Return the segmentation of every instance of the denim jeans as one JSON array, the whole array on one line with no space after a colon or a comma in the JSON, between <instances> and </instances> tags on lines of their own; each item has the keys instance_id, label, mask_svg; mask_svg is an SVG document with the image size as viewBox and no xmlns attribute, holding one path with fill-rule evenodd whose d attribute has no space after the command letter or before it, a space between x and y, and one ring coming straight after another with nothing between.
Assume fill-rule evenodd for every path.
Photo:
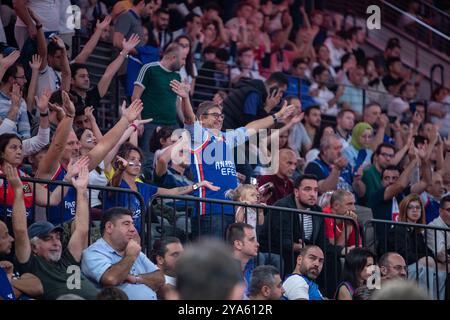
<instances>
[{"instance_id":1,"label":"denim jeans","mask_svg":"<svg viewBox=\"0 0 450 320\"><path fill-rule=\"evenodd\" d=\"M225 239L225 234L227 227L231 224L235 222L235 215L223 215L223 222L222 219L222 214L212 215L208 215L192 217L191 218L192 240L202 236L212 236L217 237L221 239Z\"/></svg>"}]
</instances>

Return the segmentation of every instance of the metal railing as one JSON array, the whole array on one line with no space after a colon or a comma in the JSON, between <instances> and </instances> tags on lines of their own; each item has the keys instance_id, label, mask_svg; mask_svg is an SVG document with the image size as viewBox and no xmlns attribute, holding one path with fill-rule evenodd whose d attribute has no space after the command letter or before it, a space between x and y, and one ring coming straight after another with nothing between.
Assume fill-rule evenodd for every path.
<instances>
[{"instance_id":1,"label":"metal railing","mask_svg":"<svg viewBox=\"0 0 450 320\"><path fill-rule=\"evenodd\" d=\"M260 221L257 213L256 228L259 244L259 253L255 260L256 264L272 264L279 269L283 277L294 270L301 240L305 244L316 244L324 250L325 260L321 275L318 280L319 285L324 294L331 298L334 296L337 285L340 279L343 261L342 250L348 251L349 244L360 245L359 227L353 219L332 214L325 214L321 212L307 211L290 208L271 206L253 205L232 201L200 198L191 196L180 196L158 195L153 198L153 205L148 208L153 211L145 216L150 217L159 216L159 222L153 223L147 227L147 248L151 248L153 243L157 238L169 235L181 237L188 242L203 236L213 236L225 239L226 228L235 221L235 212L238 207L244 208L244 218L250 212L264 211L264 223L259 226ZM313 229L312 234L307 236L300 226L300 222L309 217L312 221ZM339 243L339 227L345 224L352 225L354 238L347 228L342 228L344 243L335 246L331 243ZM326 225L332 229L327 232L333 234L332 239L328 238L325 231ZM198 215L203 210L207 212L203 215Z\"/></svg>"},{"instance_id":2,"label":"metal railing","mask_svg":"<svg viewBox=\"0 0 450 320\"><path fill-rule=\"evenodd\" d=\"M429 295L435 299L450 299L450 280L448 276L450 263L447 251L450 246L447 239L450 238L450 228L444 228L427 225L412 223L387 221L383 220L373 219L365 222L363 234L368 235L368 229L373 229L374 240L372 245L368 248L380 256L388 252L396 252L404 257L409 273L408 278L412 280L416 280L419 284L428 290ZM445 252L440 254L436 252L440 246L444 248ZM444 243L438 244L438 238L443 239ZM442 237L438 237L438 233L443 233ZM365 238L364 242L366 247L366 240Z\"/></svg>"}]
</instances>

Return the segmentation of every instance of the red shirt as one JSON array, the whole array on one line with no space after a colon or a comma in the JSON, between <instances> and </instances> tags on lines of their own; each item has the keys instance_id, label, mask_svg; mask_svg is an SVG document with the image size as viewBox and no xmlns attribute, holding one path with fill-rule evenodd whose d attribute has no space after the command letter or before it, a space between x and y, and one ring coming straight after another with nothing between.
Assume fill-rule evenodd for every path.
<instances>
[{"instance_id":1,"label":"red shirt","mask_svg":"<svg viewBox=\"0 0 450 320\"><path fill-rule=\"evenodd\" d=\"M258 188L268 182L272 182L274 185L274 189L271 197L267 201L267 205L271 205L276 202L276 201L285 197L292 193L294 189L293 183L289 178L283 179L275 175L266 175L262 176L257 176Z\"/></svg>"},{"instance_id":2,"label":"red shirt","mask_svg":"<svg viewBox=\"0 0 450 320\"><path fill-rule=\"evenodd\" d=\"M336 224L336 228L335 225L335 221L338 221L337 220L330 218L325 218L325 233L327 238L331 241L334 239L338 239L341 235L344 229L344 221L338 222ZM352 230L349 236L346 244L348 247L351 246L355 246L355 230L353 227ZM359 227L360 226L356 225L358 232L358 243L361 247L362 243L359 231ZM324 213L332 213L331 209L330 207L326 207L322 209Z\"/></svg>"}]
</instances>

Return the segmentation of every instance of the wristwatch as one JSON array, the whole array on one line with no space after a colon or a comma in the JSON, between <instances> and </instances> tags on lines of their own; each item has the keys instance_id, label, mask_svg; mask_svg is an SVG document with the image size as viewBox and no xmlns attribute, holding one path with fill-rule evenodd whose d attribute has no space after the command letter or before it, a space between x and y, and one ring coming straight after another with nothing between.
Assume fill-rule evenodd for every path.
<instances>
[{"instance_id":1,"label":"wristwatch","mask_svg":"<svg viewBox=\"0 0 450 320\"><path fill-rule=\"evenodd\" d=\"M192 185L193 189L193 191L197 190L199 187L198 183L196 183Z\"/></svg>"},{"instance_id":2,"label":"wristwatch","mask_svg":"<svg viewBox=\"0 0 450 320\"><path fill-rule=\"evenodd\" d=\"M275 125L278 121L278 119L276 115L274 114L271 115L272 117Z\"/></svg>"},{"instance_id":3,"label":"wristwatch","mask_svg":"<svg viewBox=\"0 0 450 320\"><path fill-rule=\"evenodd\" d=\"M119 54L125 58L126 60L129 56L129 54L124 54L121 50Z\"/></svg>"}]
</instances>

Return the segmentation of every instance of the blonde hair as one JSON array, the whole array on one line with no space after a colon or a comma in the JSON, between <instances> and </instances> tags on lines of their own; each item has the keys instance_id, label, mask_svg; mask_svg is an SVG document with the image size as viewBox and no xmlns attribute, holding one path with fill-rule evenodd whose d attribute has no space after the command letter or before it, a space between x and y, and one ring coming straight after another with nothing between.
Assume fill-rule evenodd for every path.
<instances>
[{"instance_id":1,"label":"blonde hair","mask_svg":"<svg viewBox=\"0 0 450 320\"><path fill-rule=\"evenodd\" d=\"M253 190L257 190L257 189L254 185L248 184L241 184L235 189L230 189L225 193L225 197L233 201L240 201L241 198L249 191Z\"/></svg>"}]
</instances>

